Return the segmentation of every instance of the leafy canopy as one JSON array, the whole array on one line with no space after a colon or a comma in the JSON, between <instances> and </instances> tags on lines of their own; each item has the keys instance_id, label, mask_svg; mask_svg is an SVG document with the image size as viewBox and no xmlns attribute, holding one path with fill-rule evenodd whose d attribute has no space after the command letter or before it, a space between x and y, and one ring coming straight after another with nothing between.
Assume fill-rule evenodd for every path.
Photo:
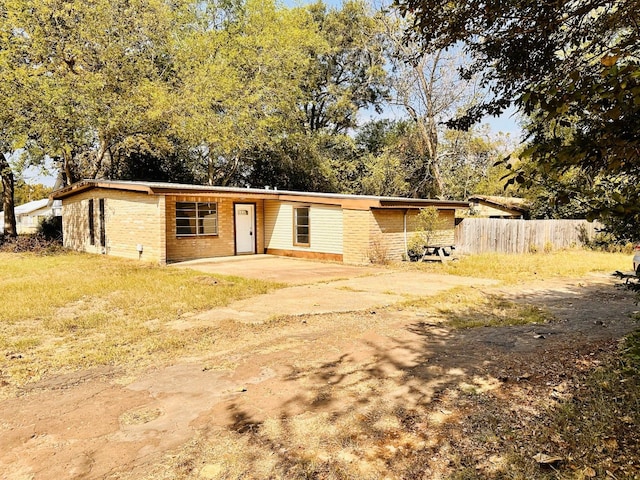
<instances>
[{"instance_id":1,"label":"leafy canopy","mask_svg":"<svg viewBox=\"0 0 640 480\"><path fill-rule=\"evenodd\" d=\"M638 237L640 221L640 87L640 4L639 0L584 1L562 0L543 1L523 0L453 2L438 0L396 0L399 7L415 16L412 35L420 39L426 49L462 48L472 61L461 70L464 76L483 73L483 85L489 93L487 100L468 110L449 124L466 130L486 114L497 115L510 105L514 105L533 120L528 127L528 145L522 155L534 161L536 172L518 171L513 181L533 185L541 176L559 175L577 168L584 176L583 184L567 186L566 196L587 195L591 217L599 216L613 225L624 217L626 228L633 224Z\"/></svg>"}]
</instances>

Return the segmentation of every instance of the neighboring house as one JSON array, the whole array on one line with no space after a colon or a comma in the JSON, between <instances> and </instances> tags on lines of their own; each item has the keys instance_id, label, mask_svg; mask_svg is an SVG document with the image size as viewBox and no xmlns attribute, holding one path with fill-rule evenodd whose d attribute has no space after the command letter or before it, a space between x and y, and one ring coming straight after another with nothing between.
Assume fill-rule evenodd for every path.
<instances>
[{"instance_id":1,"label":"neighboring house","mask_svg":"<svg viewBox=\"0 0 640 480\"><path fill-rule=\"evenodd\" d=\"M514 197L488 196L475 195L469 198L469 215L476 217L495 218L501 218L520 219L528 217L529 208L525 199Z\"/></svg>"},{"instance_id":2,"label":"neighboring house","mask_svg":"<svg viewBox=\"0 0 640 480\"><path fill-rule=\"evenodd\" d=\"M454 245L454 211L469 204L463 202L284 191L264 189L236 188L128 181L85 180L53 192L52 199L62 200L64 245L72 249L166 263L202 258L263 253L357 263L367 263L374 252L378 258L381 253L389 259L401 259L406 252L406 244L413 231L415 218L421 207L436 206L446 225L439 233L438 244Z\"/></svg>"},{"instance_id":3,"label":"neighboring house","mask_svg":"<svg viewBox=\"0 0 640 480\"><path fill-rule=\"evenodd\" d=\"M16 229L18 234L31 234L36 232L41 221L50 216L54 215L58 216L61 215L61 205L59 201L52 202L48 199L42 199L40 200L32 201L22 205L18 206L14 209L16 220ZM0 233L4 232L4 212L0 212Z\"/></svg>"}]
</instances>

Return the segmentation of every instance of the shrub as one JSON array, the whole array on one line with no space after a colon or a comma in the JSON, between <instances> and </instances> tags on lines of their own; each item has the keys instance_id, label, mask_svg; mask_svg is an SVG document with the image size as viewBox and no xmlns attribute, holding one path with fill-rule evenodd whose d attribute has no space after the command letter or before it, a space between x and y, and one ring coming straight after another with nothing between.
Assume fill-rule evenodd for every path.
<instances>
[{"instance_id":1,"label":"shrub","mask_svg":"<svg viewBox=\"0 0 640 480\"><path fill-rule=\"evenodd\" d=\"M389 254L388 247L381 236L376 236L372 241L368 253L368 257L370 262L374 264L385 264L389 263Z\"/></svg>"},{"instance_id":2,"label":"shrub","mask_svg":"<svg viewBox=\"0 0 640 480\"><path fill-rule=\"evenodd\" d=\"M52 215L47 217L41 221L38 228L37 233L45 239L51 241L62 243L62 216L54 216Z\"/></svg>"},{"instance_id":3,"label":"shrub","mask_svg":"<svg viewBox=\"0 0 640 480\"><path fill-rule=\"evenodd\" d=\"M58 253L63 251L62 242L59 240L53 240L45 238L42 234L33 234L31 235L20 235L16 237L12 237L4 236L0 238L0 252L20 253L25 252L30 252L44 255Z\"/></svg>"}]
</instances>

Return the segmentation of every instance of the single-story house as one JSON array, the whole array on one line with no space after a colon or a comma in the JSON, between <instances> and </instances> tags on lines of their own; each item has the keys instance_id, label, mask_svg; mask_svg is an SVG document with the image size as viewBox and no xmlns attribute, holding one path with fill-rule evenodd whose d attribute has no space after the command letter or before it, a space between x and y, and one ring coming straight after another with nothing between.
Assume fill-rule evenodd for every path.
<instances>
[{"instance_id":1,"label":"single-story house","mask_svg":"<svg viewBox=\"0 0 640 480\"><path fill-rule=\"evenodd\" d=\"M527 201L522 198L512 197L494 196L474 195L469 198L469 214L476 217L491 218L522 219L528 217L529 209Z\"/></svg>"},{"instance_id":2,"label":"single-story house","mask_svg":"<svg viewBox=\"0 0 640 480\"><path fill-rule=\"evenodd\" d=\"M64 246L77 250L167 263L203 258L262 253L337 261L356 264L369 262L373 250L379 255L382 250L387 258L401 260L406 252L407 242L414 230L415 218L422 207L436 206L445 225L438 233L438 244L454 245L454 211L468 204L464 202L287 191L272 189L239 188L131 181L84 180L52 193L52 198L62 201Z\"/></svg>"},{"instance_id":3,"label":"single-story house","mask_svg":"<svg viewBox=\"0 0 640 480\"><path fill-rule=\"evenodd\" d=\"M61 214L61 206L59 201L53 201L46 199L32 201L18 206L14 209L16 220L16 229L18 234L31 234L36 232L41 221L49 216ZM0 212L0 233L4 233L4 212Z\"/></svg>"}]
</instances>

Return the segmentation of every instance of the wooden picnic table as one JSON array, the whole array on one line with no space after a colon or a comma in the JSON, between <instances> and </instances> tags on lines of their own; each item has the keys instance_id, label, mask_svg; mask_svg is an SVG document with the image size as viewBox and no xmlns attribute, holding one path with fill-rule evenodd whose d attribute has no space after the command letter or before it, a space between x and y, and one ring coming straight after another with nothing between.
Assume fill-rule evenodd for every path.
<instances>
[{"instance_id":1,"label":"wooden picnic table","mask_svg":"<svg viewBox=\"0 0 640 480\"><path fill-rule=\"evenodd\" d=\"M425 245L424 248L423 254L420 261L432 260L444 262L452 259L452 253L456 246L450 245ZM433 256L438 258L426 258L432 256Z\"/></svg>"}]
</instances>

